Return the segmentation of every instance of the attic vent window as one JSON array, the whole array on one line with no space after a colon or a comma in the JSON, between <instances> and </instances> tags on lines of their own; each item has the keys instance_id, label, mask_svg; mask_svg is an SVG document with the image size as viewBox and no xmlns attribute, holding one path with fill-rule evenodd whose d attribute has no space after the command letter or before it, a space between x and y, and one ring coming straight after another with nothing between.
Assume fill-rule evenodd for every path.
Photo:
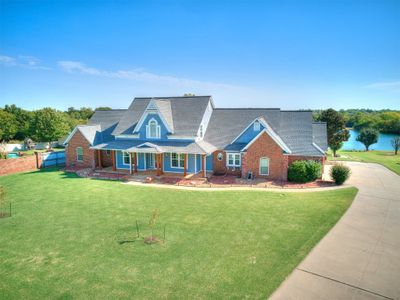
<instances>
[{"instance_id":1,"label":"attic vent window","mask_svg":"<svg viewBox=\"0 0 400 300\"><path fill-rule=\"evenodd\" d=\"M255 121L254 124L254 131L260 131L260 122L259 121Z\"/></svg>"},{"instance_id":2,"label":"attic vent window","mask_svg":"<svg viewBox=\"0 0 400 300\"><path fill-rule=\"evenodd\" d=\"M146 137L149 138L160 138L160 127L155 119L151 119L146 126Z\"/></svg>"}]
</instances>

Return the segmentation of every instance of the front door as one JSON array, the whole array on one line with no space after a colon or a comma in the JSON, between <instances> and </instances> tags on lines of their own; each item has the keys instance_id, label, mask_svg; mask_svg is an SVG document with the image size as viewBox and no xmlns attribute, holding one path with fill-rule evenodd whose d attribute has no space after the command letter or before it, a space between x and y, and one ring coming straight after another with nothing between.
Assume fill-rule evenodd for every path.
<instances>
[{"instance_id":1,"label":"front door","mask_svg":"<svg viewBox=\"0 0 400 300\"><path fill-rule=\"evenodd\" d=\"M147 169L155 169L155 153L147 153L146 156L146 163Z\"/></svg>"}]
</instances>

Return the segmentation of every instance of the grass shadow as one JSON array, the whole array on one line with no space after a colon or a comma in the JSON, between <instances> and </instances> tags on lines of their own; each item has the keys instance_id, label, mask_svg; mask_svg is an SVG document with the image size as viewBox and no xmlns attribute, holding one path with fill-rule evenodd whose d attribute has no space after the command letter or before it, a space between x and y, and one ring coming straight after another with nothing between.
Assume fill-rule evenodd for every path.
<instances>
[{"instance_id":1,"label":"grass shadow","mask_svg":"<svg viewBox=\"0 0 400 300\"><path fill-rule=\"evenodd\" d=\"M122 245L128 243L134 243L138 240L120 240L122 241L118 241L118 244Z\"/></svg>"}]
</instances>

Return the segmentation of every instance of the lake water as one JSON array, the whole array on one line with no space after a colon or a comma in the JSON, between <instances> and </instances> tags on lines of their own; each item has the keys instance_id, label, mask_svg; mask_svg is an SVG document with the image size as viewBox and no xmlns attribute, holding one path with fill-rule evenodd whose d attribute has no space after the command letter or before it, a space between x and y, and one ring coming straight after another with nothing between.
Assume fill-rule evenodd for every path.
<instances>
[{"instance_id":1,"label":"lake water","mask_svg":"<svg viewBox=\"0 0 400 300\"><path fill-rule=\"evenodd\" d=\"M383 133L379 134L378 142L370 146L369 150L378 150L393 151L392 145L391 144L391 140L395 137L399 137L400 135ZM350 130L350 137L348 141L344 142L343 147L340 149L347 150L365 150L365 146L360 142L356 141L356 139L358 136L359 132L354 130Z\"/></svg>"}]
</instances>

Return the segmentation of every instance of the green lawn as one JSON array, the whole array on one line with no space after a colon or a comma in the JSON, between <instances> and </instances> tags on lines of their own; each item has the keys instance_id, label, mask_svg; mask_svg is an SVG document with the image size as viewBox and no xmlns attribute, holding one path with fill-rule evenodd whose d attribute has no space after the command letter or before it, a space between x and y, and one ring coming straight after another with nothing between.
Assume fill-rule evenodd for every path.
<instances>
[{"instance_id":1,"label":"green lawn","mask_svg":"<svg viewBox=\"0 0 400 300\"><path fill-rule=\"evenodd\" d=\"M161 189L128 185L118 182L84 179L57 171L25 173L0 177L0 184L6 188L7 198L13 205L13 217L0 219L0 299L103 299L108 298L153 299L165 298L178 299L266 299L292 271L312 248L338 220L350 205L357 191L354 187L332 191L307 193L288 193L253 191L217 191L213 192ZM145 245L142 240L121 244L121 240L135 240L135 220L147 223L154 208L160 211L159 223L166 224L166 244Z\"/></svg>"},{"instance_id":2,"label":"green lawn","mask_svg":"<svg viewBox=\"0 0 400 300\"><path fill-rule=\"evenodd\" d=\"M374 150L374 151L363 152L355 151L340 151L337 153L341 156L334 158L330 152L328 156L328 160L347 161L355 161L376 163L380 164L386 167L399 175L400 175L400 155L394 155L394 151L378 151Z\"/></svg>"}]
</instances>

